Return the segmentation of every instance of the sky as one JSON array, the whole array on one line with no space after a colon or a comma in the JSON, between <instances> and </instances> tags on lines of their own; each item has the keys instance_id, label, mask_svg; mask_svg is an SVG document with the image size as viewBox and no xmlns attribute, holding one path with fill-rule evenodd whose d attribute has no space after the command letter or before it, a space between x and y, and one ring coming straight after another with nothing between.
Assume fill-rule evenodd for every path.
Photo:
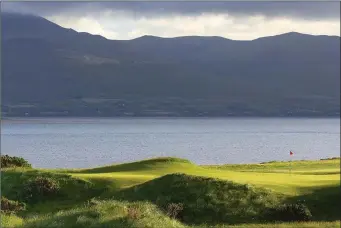
<instances>
[{"instance_id":1,"label":"sky","mask_svg":"<svg viewBox=\"0 0 341 228\"><path fill-rule=\"evenodd\" d=\"M270 2L247 2L243 1L235 2L186 2L182 1L162 2L97 2L3 2L1 6L1 11L12 11L39 15L65 28L71 28L79 32L85 32L103 36L109 39L117 39L122 40L133 39L145 35L150 35L164 37L193 36L219 36L235 40L252 40L260 37L271 36L291 32L296 32L315 35L333 35L340 36L340 2Z\"/></svg>"}]
</instances>

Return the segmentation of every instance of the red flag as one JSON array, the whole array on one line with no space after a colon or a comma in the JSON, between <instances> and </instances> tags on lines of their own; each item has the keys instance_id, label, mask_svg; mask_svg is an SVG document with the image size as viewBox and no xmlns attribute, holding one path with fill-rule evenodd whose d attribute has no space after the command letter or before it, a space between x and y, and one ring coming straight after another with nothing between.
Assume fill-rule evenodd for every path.
<instances>
[{"instance_id":1,"label":"red flag","mask_svg":"<svg viewBox=\"0 0 341 228\"><path fill-rule=\"evenodd\" d=\"M294 152L290 151L290 155L293 155L293 153Z\"/></svg>"}]
</instances>

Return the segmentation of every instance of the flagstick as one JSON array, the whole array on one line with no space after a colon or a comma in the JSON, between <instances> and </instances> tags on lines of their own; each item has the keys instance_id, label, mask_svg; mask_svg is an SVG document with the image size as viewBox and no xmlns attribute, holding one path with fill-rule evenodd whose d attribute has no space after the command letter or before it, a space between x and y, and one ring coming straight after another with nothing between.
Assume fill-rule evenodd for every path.
<instances>
[{"instance_id":1,"label":"flagstick","mask_svg":"<svg viewBox=\"0 0 341 228\"><path fill-rule=\"evenodd\" d=\"M292 170L292 152L290 149L290 154L289 167L289 172L291 176Z\"/></svg>"}]
</instances>

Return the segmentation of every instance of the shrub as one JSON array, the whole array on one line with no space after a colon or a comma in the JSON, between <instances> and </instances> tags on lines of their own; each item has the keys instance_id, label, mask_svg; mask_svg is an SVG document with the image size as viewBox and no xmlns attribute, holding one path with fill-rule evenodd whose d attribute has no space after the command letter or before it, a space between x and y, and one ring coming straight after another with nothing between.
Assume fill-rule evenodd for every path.
<instances>
[{"instance_id":1,"label":"shrub","mask_svg":"<svg viewBox=\"0 0 341 228\"><path fill-rule=\"evenodd\" d=\"M31 168L31 164L27 163L29 162L24 159L24 158L6 155L1 155L1 168L18 167L26 167Z\"/></svg>"},{"instance_id":2,"label":"shrub","mask_svg":"<svg viewBox=\"0 0 341 228\"><path fill-rule=\"evenodd\" d=\"M59 182L54 179L47 177L37 177L35 178L29 179L24 186L24 198L28 201L35 202L43 200L57 196L60 190L60 187Z\"/></svg>"},{"instance_id":3,"label":"shrub","mask_svg":"<svg viewBox=\"0 0 341 228\"><path fill-rule=\"evenodd\" d=\"M265 216L267 220L278 221L286 221L284 222L293 221L307 221L311 220L312 216L312 215L308 207L301 203L297 203L293 204L286 204L280 205L276 207L268 209L268 210Z\"/></svg>"},{"instance_id":4,"label":"shrub","mask_svg":"<svg viewBox=\"0 0 341 228\"><path fill-rule=\"evenodd\" d=\"M178 218L179 213L183 210L183 204L181 203L172 203L168 205L167 210L167 215L172 218L174 219Z\"/></svg>"},{"instance_id":5,"label":"shrub","mask_svg":"<svg viewBox=\"0 0 341 228\"><path fill-rule=\"evenodd\" d=\"M341 158L339 157L332 157L330 158L319 159L322 161L329 160L338 160Z\"/></svg>"},{"instance_id":6,"label":"shrub","mask_svg":"<svg viewBox=\"0 0 341 228\"><path fill-rule=\"evenodd\" d=\"M16 212L25 210L26 206L25 204L17 201L8 200L8 199L2 196L1 199L1 212L8 213L14 213Z\"/></svg>"},{"instance_id":7,"label":"shrub","mask_svg":"<svg viewBox=\"0 0 341 228\"><path fill-rule=\"evenodd\" d=\"M141 212L139 208L135 206L129 206L127 210L127 217L130 219L135 220L140 218L141 216Z\"/></svg>"}]
</instances>

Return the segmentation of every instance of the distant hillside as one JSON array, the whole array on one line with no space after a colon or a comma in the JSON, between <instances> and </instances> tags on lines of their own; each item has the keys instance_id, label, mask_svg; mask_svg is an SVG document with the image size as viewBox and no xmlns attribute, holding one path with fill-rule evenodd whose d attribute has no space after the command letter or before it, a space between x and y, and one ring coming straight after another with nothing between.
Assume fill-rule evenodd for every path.
<instances>
[{"instance_id":1,"label":"distant hillside","mask_svg":"<svg viewBox=\"0 0 341 228\"><path fill-rule=\"evenodd\" d=\"M109 40L99 36L63 28L41 17L8 13L2 13L2 111L7 115L29 115L34 116L57 115L84 116L161 116L284 116L339 116L340 108L340 37L322 36L314 36L296 33L290 33L248 41L236 41L218 37L200 37L196 36L171 38L165 38L146 36L131 40Z\"/></svg>"}]
</instances>

